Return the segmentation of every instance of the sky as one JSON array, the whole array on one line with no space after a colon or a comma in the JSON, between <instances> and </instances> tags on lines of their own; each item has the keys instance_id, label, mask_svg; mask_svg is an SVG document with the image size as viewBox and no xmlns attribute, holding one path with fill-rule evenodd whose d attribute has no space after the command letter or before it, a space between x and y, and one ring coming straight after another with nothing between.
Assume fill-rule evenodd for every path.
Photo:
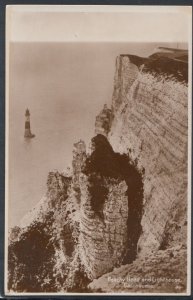
<instances>
[{"instance_id":1,"label":"sky","mask_svg":"<svg viewBox=\"0 0 193 300\"><path fill-rule=\"evenodd\" d=\"M140 42L146 41L147 42L176 42L187 42L190 35L191 25L191 7L180 6L100 6L87 6L43 5L13 5L7 7L7 34L8 40L18 42L33 42L31 41L41 42L45 41L49 42L53 41L82 42L96 41L107 42L127 42L131 41Z\"/></svg>"}]
</instances>

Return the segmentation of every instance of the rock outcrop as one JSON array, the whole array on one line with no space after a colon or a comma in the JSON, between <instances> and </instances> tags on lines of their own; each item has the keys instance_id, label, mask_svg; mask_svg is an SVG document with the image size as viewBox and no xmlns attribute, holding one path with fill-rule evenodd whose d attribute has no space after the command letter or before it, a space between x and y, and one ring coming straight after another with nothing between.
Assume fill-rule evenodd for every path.
<instances>
[{"instance_id":1,"label":"rock outcrop","mask_svg":"<svg viewBox=\"0 0 193 300\"><path fill-rule=\"evenodd\" d=\"M86 145L84 141L80 140L80 141L74 144L73 151L72 170L73 168L73 190L75 194L77 201L80 202L80 196L81 198L80 191L80 176L87 156L86 151Z\"/></svg>"},{"instance_id":2,"label":"rock outcrop","mask_svg":"<svg viewBox=\"0 0 193 300\"><path fill-rule=\"evenodd\" d=\"M110 130L113 117L112 110L108 108L106 104L105 104L103 109L102 110L96 118L95 125L95 134L102 134L106 136L107 136Z\"/></svg>"},{"instance_id":3,"label":"rock outcrop","mask_svg":"<svg viewBox=\"0 0 193 300\"><path fill-rule=\"evenodd\" d=\"M50 172L48 176L47 185L47 194L41 200L34 209L27 214L21 222L20 228L16 237L10 241L8 254L9 282L8 289L20 292L26 291L30 292L55 291L59 289L66 290L65 284L60 285L67 279L68 275L69 264L74 260L74 246L76 235L75 225L76 219L74 215L76 210L76 203L72 198L68 200L68 194L71 182L71 177L66 177L58 172ZM64 242L65 235L65 244Z\"/></svg>"},{"instance_id":4,"label":"rock outcrop","mask_svg":"<svg viewBox=\"0 0 193 300\"><path fill-rule=\"evenodd\" d=\"M86 176L84 174L81 179L81 192L82 198L81 205L80 236L81 258L87 273L90 279L97 278L108 271L112 270L113 266L121 265L127 246L127 229L128 207L128 200L126 195L127 187L126 183L124 181L114 180L109 180L104 183L108 191L108 195L104 203L103 210L101 208L102 218L96 215L90 203L90 199L91 195L89 194L88 187L89 182Z\"/></svg>"},{"instance_id":5,"label":"rock outcrop","mask_svg":"<svg viewBox=\"0 0 193 300\"><path fill-rule=\"evenodd\" d=\"M129 55L121 55L117 58L112 105L110 109L105 105L95 121L95 136L91 141L91 153L86 153L86 144L81 140L74 144L72 166L72 170L64 173L50 172L47 181L47 193L30 213L21 221L21 226L11 230L9 240L9 289L18 292L101 292L186 292L187 210L187 177L188 113L187 64L186 53L172 50L168 54L160 52L145 58ZM126 285L108 279L119 277L126 280L128 276L142 279L148 277L156 279L143 289L145 283ZM179 279L178 283L171 286L157 279L162 278ZM34 269L29 270L34 263Z\"/></svg>"}]
</instances>

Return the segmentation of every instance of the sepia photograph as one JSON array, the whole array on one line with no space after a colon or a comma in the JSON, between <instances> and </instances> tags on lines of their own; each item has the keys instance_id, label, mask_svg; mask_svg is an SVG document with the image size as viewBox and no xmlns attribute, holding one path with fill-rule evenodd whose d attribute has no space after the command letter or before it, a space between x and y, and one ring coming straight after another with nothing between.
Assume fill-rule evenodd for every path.
<instances>
[{"instance_id":1,"label":"sepia photograph","mask_svg":"<svg viewBox=\"0 0 193 300\"><path fill-rule=\"evenodd\" d=\"M190 295L191 263L190 259L191 229L191 87L192 43L191 38L192 8L187 6L110 6L22 5L9 5L6 10L6 168L5 231L5 295L21 295Z\"/></svg>"}]
</instances>

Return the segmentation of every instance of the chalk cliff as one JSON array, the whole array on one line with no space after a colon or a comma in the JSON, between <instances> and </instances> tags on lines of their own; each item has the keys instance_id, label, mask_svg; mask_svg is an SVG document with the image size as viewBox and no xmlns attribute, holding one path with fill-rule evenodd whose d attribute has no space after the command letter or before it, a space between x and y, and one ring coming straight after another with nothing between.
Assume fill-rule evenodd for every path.
<instances>
[{"instance_id":1,"label":"chalk cliff","mask_svg":"<svg viewBox=\"0 0 193 300\"><path fill-rule=\"evenodd\" d=\"M118 268L90 284L92 290L105 292L138 291L140 285L142 291L161 292L165 291L172 292L183 292L186 288L186 270L187 262L186 258L187 236L187 186L188 110L187 66L185 62L182 69L173 59L171 68L160 63L161 70L156 70L157 61L143 59L127 55L123 55L117 58L112 108L113 119L108 138L114 150L120 153L129 154L133 161L137 160L139 169L144 167L143 185L144 189L143 208L143 213L141 221L142 231L138 241L137 258L132 264ZM166 282L148 281L151 276L153 279L160 278L178 280L169 286ZM141 278L137 283L127 278ZM116 278L121 278L126 282L117 282ZM144 277L147 281L142 282ZM154 68L149 68L150 64Z\"/></svg>"},{"instance_id":2,"label":"chalk cliff","mask_svg":"<svg viewBox=\"0 0 193 300\"><path fill-rule=\"evenodd\" d=\"M91 151L87 154L85 142L81 141L74 143L72 167L67 173L50 172L47 182L47 193L34 210L23 219L20 226L10 231L9 250L9 289L14 291L43 292L71 291L76 292L115 292L119 291L130 292L134 291L143 292L143 288L135 285L121 285L107 279L119 276L124 279L129 276L145 276L179 278L178 285L163 285L158 281L153 283L153 287L146 287L145 292L184 292L186 288L187 204L187 179L188 113L187 64L185 53L172 51L169 56L158 53L146 58L129 55L121 55L117 58L111 109L105 106L96 118L95 127L95 135L91 142ZM35 250L25 253L29 247ZM30 274L30 267L33 263L34 267Z\"/></svg>"},{"instance_id":3,"label":"chalk cliff","mask_svg":"<svg viewBox=\"0 0 193 300\"><path fill-rule=\"evenodd\" d=\"M120 83L115 85L112 108L114 112L114 120L109 135L109 139L115 151L122 153L129 153L133 160L138 159L138 165L145 169L144 184L144 211L141 223L143 232L138 243L138 253L141 255L152 250L157 250L163 241L164 237L164 232L168 222L171 222L174 216L171 215L179 209L184 208L181 212L182 218L178 219L178 224L183 225L183 219L186 219L185 210L187 206L187 173L188 117L188 92L184 77L184 82L177 81L174 74L160 74L147 72L144 64L140 71L132 61L134 57L122 56L116 60L119 67L121 64L123 70L116 74L115 81Z\"/></svg>"}]
</instances>

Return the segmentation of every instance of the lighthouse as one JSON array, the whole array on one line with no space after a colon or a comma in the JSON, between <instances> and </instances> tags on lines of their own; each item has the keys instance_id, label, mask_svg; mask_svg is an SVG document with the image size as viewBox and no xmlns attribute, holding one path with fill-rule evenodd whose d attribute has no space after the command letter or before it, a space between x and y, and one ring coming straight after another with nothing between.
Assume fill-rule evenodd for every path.
<instances>
[{"instance_id":1,"label":"lighthouse","mask_svg":"<svg viewBox=\"0 0 193 300\"><path fill-rule=\"evenodd\" d=\"M35 135L31 133L30 124L30 112L28 108L27 107L25 114L25 130L24 137L27 138L31 138L35 137Z\"/></svg>"}]
</instances>

